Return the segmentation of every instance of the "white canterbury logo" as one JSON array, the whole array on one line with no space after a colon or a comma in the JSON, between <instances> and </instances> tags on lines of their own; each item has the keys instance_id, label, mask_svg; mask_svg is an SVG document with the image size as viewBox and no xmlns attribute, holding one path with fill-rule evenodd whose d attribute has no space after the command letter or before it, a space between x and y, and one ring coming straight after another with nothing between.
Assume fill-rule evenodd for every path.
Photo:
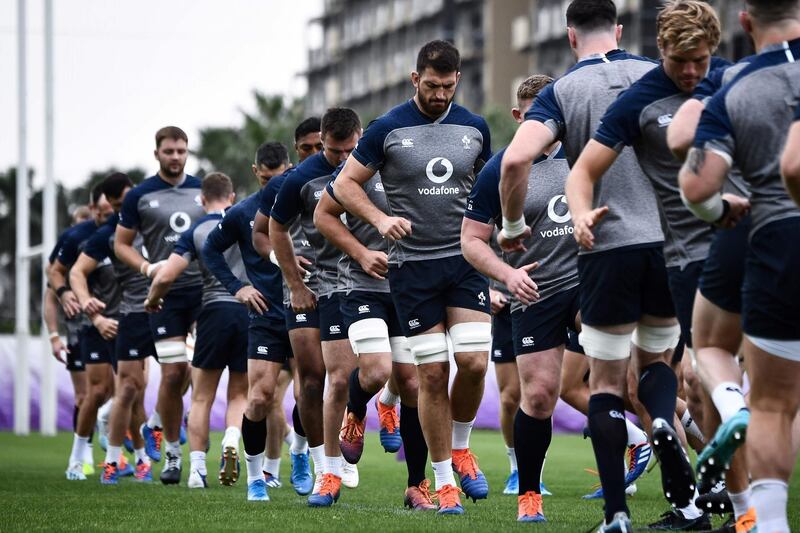
<instances>
[{"instance_id":1,"label":"white canterbury logo","mask_svg":"<svg viewBox=\"0 0 800 533\"><path fill-rule=\"evenodd\" d=\"M672 114L666 114L659 116L657 120L659 127L663 128L668 126L672 123L673 118Z\"/></svg>"},{"instance_id":2,"label":"white canterbury logo","mask_svg":"<svg viewBox=\"0 0 800 533\"><path fill-rule=\"evenodd\" d=\"M329 327L329 333L334 334L339 334L341 331L341 329L339 325L333 325Z\"/></svg>"},{"instance_id":3,"label":"white canterbury logo","mask_svg":"<svg viewBox=\"0 0 800 533\"><path fill-rule=\"evenodd\" d=\"M323 193L322 189L314 192L314 197L317 201L318 200L322 197Z\"/></svg>"},{"instance_id":4,"label":"white canterbury logo","mask_svg":"<svg viewBox=\"0 0 800 533\"><path fill-rule=\"evenodd\" d=\"M129 352L129 356L138 356L139 352L138 353L138 349L130 349Z\"/></svg>"},{"instance_id":5,"label":"white canterbury logo","mask_svg":"<svg viewBox=\"0 0 800 533\"><path fill-rule=\"evenodd\" d=\"M384 192L384 187L382 183L383 182L377 182L375 185L375 186L374 190L378 192Z\"/></svg>"},{"instance_id":6,"label":"white canterbury logo","mask_svg":"<svg viewBox=\"0 0 800 533\"><path fill-rule=\"evenodd\" d=\"M268 355L268 347L266 346L258 346L257 349L257 353L263 355Z\"/></svg>"},{"instance_id":7,"label":"white canterbury logo","mask_svg":"<svg viewBox=\"0 0 800 533\"><path fill-rule=\"evenodd\" d=\"M413 319L408 322L410 328L412 329L420 327L420 323L418 319Z\"/></svg>"},{"instance_id":8,"label":"white canterbury logo","mask_svg":"<svg viewBox=\"0 0 800 533\"><path fill-rule=\"evenodd\" d=\"M625 418L623 414L618 411L614 410L610 410L612 411L609 411L609 416L613 418L620 419L624 420Z\"/></svg>"},{"instance_id":9,"label":"white canterbury logo","mask_svg":"<svg viewBox=\"0 0 800 533\"><path fill-rule=\"evenodd\" d=\"M361 314L369 313L370 311L369 305L362 305L358 307L358 313Z\"/></svg>"},{"instance_id":10,"label":"white canterbury logo","mask_svg":"<svg viewBox=\"0 0 800 533\"><path fill-rule=\"evenodd\" d=\"M404 138L406 139L402 139L401 143L404 148L414 147L413 140L410 138Z\"/></svg>"},{"instance_id":11,"label":"white canterbury logo","mask_svg":"<svg viewBox=\"0 0 800 533\"><path fill-rule=\"evenodd\" d=\"M302 313L301 314L297 314L295 318L296 322L305 322L307 321L307 317L306 314Z\"/></svg>"},{"instance_id":12,"label":"white canterbury logo","mask_svg":"<svg viewBox=\"0 0 800 533\"><path fill-rule=\"evenodd\" d=\"M522 345L525 346L533 346L534 344L534 342L533 337L523 337L522 340Z\"/></svg>"},{"instance_id":13,"label":"white canterbury logo","mask_svg":"<svg viewBox=\"0 0 800 533\"><path fill-rule=\"evenodd\" d=\"M157 328L157 334L161 335L165 335L166 333L166 328L163 326L161 326Z\"/></svg>"}]
</instances>

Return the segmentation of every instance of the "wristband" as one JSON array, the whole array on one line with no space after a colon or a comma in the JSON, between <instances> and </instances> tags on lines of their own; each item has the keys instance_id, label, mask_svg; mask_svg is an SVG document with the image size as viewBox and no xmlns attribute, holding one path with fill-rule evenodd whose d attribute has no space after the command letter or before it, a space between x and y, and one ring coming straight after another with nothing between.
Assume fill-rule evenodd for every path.
<instances>
[{"instance_id":1,"label":"wristband","mask_svg":"<svg viewBox=\"0 0 800 533\"><path fill-rule=\"evenodd\" d=\"M512 221L504 217L503 216L502 223L503 227L502 232L506 239L512 240L522 235L526 231L527 226L523 215L518 220Z\"/></svg>"},{"instance_id":2,"label":"wristband","mask_svg":"<svg viewBox=\"0 0 800 533\"><path fill-rule=\"evenodd\" d=\"M143 261L140 266L139 270L141 274L147 276L146 271L147 267L151 264L147 261Z\"/></svg>"},{"instance_id":3,"label":"wristband","mask_svg":"<svg viewBox=\"0 0 800 533\"><path fill-rule=\"evenodd\" d=\"M64 293L65 293L70 290L69 289L66 285L59 287L55 292L58 298L59 298L60 300Z\"/></svg>"},{"instance_id":4,"label":"wristband","mask_svg":"<svg viewBox=\"0 0 800 533\"><path fill-rule=\"evenodd\" d=\"M699 203L690 203L681 190L680 196L683 203L696 217L706 222L713 223L721 219L726 213L725 202L719 192L716 193L711 197ZM731 207L728 204L728 209Z\"/></svg>"},{"instance_id":5,"label":"wristband","mask_svg":"<svg viewBox=\"0 0 800 533\"><path fill-rule=\"evenodd\" d=\"M60 336L58 332L52 332L54 333L50 333L49 338L51 341L57 338L60 338Z\"/></svg>"}]
</instances>

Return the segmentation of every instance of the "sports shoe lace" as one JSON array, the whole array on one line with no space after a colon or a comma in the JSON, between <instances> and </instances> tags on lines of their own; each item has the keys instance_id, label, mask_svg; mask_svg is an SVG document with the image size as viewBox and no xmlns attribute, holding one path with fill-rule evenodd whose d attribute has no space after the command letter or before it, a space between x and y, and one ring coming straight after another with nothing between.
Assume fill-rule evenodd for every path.
<instances>
[{"instance_id":1,"label":"sports shoe lace","mask_svg":"<svg viewBox=\"0 0 800 533\"><path fill-rule=\"evenodd\" d=\"M437 491L436 496L439 501L439 508L448 508L460 505L460 498L459 496L463 491L453 485L446 485Z\"/></svg>"},{"instance_id":2,"label":"sports shoe lace","mask_svg":"<svg viewBox=\"0 0 800 533\"><path fill-rule=\"evenodd\" d=\"M477 457L469 451L467 451L460 453L454 453L452 458L457 470L461 476L467 475L472 479L476 479L478 467L476 461Z\"/></svg>"},{"instance_id":3,"label":"sports shoe lace","mask_svg":"<svg viewBox=\"0 0 800 533\"><path fill-rule=\"evenodd\" d=\"M163 438L163 434L162 430L158 429L153 429L153 436L155 443L155 449L160 452Z\"/></svg>"},{"instance_id":4,"label":"sports shoe lace","mask_svg":"<svg viewBox=\"0 0 800 533\"><path fill-rule=\"evenodd\" d=\"M532 491L528 491L523 495L518 497L520 515L532 516L541 513L542 503L542 496Z\"/></svg>"},{"instance_id":5,"label":"sports shoe lace","mask_svg":"<svg viewBox=\"0 0 800 533\"><path fill-rule=\"evenodd\" d=\"M136 465L136 474L139 475L144 475L149 471L150 467L150 465L141 461Z\"/></svg>"},{"instance_id":6,"label":"sports shoe lace","mask_svg":"<svg viewBox=\"0 0 800 533\"><path fill-rule=\"evenodd\" d=\"M319 493L321 495L334 495L339 488L342 479L330 473L323 474L322 483Z\"/></svg>"},{"instance_id":7,"label":"sports shoe lace","mask_svg":"<svg viewBox=\"0 0 800 533\"><path fill-rule=\"evenodd\" d=\"M348 416L346 424L341 428L342 434L342 439L351 442L361 439L364 435L364 424L358 422L355 416Z\"/></svg>"},{"instance_id":8,"label":"sports shoe lace","mask_svg":"<svg viewBox=\"0 0 800 533\"><path fill-rule=\"evenodd\" d=\"M379 402L379 419L381 427L383 427L390 433L394 433L399 425L399 420L395 408L387 406Z\"/></svg>"},{"instance_id":9,"label":"sports shoe lace","mask_svg":"<svg viewBox=\"0 0 800 533\"><path fill-rule=\"evenodd\" d=\"M433 504L433 498L430 492L430 481L426 479L420 483L418 487L419 493L422 498L426 503Z\"/></svg>"},{"instance_id":10,"label":"sports shoe lace","mask_svg":"<svg viewBox=\"0 0 800 533\"><path fill-rule=\"evenodd\" d=\"M107 480L112 478L115 473L117 469L116 465L112 463L107 463L100 465L103 469L103 478Z\"/></svg>"},{"instance_id":11,"label":"sports shoe lace","mask_svg":"<svg viewBox=\"0 0 800 533\"><path fill-rule=\"evenodd\" d=\"M176 455L170 454L172 453L167 452L167 461L164 469L173 469L173 468L177 469L179 464L180 458Z\"/></svg>"}]
</instances>

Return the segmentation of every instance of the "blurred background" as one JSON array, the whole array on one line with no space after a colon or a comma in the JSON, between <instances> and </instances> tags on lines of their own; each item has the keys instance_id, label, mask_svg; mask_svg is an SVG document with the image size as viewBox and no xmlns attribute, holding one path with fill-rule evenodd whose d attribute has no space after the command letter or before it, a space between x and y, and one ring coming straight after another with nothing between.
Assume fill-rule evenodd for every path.
<instances>
[{"instance_id":1,"label":"blurred background","mask_svg":"<svg viewBox=\"0 0 800 533\"><path fill-rule=\"evenodd\" d=\"M41 332L42 252L46 258L54 235L66 228L72 210L87 202L89 189L111 171L126 171L136 182L156 172L153 133L163 125L176 125L188 132L191 155L186 170L198 177L216 169L232 176L240 199L257 188L250 169L256 147L265 140L279 140L291 147L294 127L302 118L338 104L356 109L365 123L414 94L409 79L420 46L431 39L451 40L462 53L462 76L456 100L489 120L495 151L509 142L515 127L509 112L518 83L534 72L557 76L574 62L566 37L564 15L569 0L193 0L110 2L102 0L0 0L0 161L0 334L26 330L35 336ZM634 53L656 58L655 21L660 0L615 0L624 30L621 46ZM753 52L738 23L739 0L713 0L723 24L721 55L735 60ZM2 350L19 362L28 348L18 342ZM17 242L18 220L27 225L28 239ZM18 197L17 180L21 161L27 179ZM0 383L13 379L8 366L0 365ZM46 183L54 183L51 203L44 202ZM8 427L10 412L0 412L0 427ZM17 368L17 388L26 370ZM14 283L17 269L27 282ZM32 359L34 375L40 359Z\"/></svg>"}]
</instances>

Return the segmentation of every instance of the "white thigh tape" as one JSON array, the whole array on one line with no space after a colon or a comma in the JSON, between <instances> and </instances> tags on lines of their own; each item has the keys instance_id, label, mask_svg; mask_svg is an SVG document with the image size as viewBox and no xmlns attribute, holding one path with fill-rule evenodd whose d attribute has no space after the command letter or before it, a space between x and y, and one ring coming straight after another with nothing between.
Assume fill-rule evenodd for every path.
<instances>
[{"instance_id":1,"label":"white thigh tape","mask_svg":"<svg viewBox=\"0 0 800 533\"><path fill-rule=\"evenodd\" d=\"M598 359L605 360L623 360L630 357L630 344L631 334L610 334L584 324L579 335L579 342L588 356Z\"/></svg>"},{"instance_id":2,"label":"white thigh tape","mask_svg":"<svg viewBox=\"0 0 800 533\"><path fill-rule=\"evenodd\" d=\"M181 363L187 362L187 350L185 342L177 341L159 341L155 343L155 347L158 358L160 364Z\"/></svg>"},{"instance_id":3,"label":"white thigh tape","mask_svg":"<svg viewBox=\"0 0 800 533\"><path fill-rule=\"evenodd\" d=\"M354 353L360 355L378 353L391 353L391 347L388 334L388 328L385 322L379 318L370 318L354 322L348 329L348 337Z\"/></svg>"},{"instance_id":4,"label":"white thigh tape","mask_svg":"<svg viewBox=\"0 0 800 533\"><path fill-rule=\"evenodd\" d=\"M491 347L491 322L466 322L458 324L452 326L448 332L452 342L454 353L477 352L488 352Z\"/></svg>"},{"instance_id":5,"label":"white thigh tape","mask_svg":"<svg viewBox=\"0 0 800 533\"><path fill-rule=\"evenodd\" d=\"M640 324L633 333L632 340L633 344L644 351L652 353L660 353L673 348L677 345L680 335L680 325L664 326L659 327L643 325Z\"/></svg>"},{"instance_id":6,"label":"white thigh tape","mask_svg":"<svg viewBox=\"0 0 800 533\"><path fill-rule=\"evenodd\" d=\"M407 338L404 336L397 336L395 337L390 337L389 342L391 347L392 359L393 362L403 364L414 364L415 360L413 355L409 347Z\"/></svg>"},{"instance_id":7,"label":"white thigh tape","mask_svg":"<svg viewBox=\"0 0 800 533\"><path fill-rule=\"evenodd\" d=\"M433 333L431 334L425 334L409 337L407 341L416 365L449 361L449 355L445 333Z\"/></svg>"}]
</instances>

